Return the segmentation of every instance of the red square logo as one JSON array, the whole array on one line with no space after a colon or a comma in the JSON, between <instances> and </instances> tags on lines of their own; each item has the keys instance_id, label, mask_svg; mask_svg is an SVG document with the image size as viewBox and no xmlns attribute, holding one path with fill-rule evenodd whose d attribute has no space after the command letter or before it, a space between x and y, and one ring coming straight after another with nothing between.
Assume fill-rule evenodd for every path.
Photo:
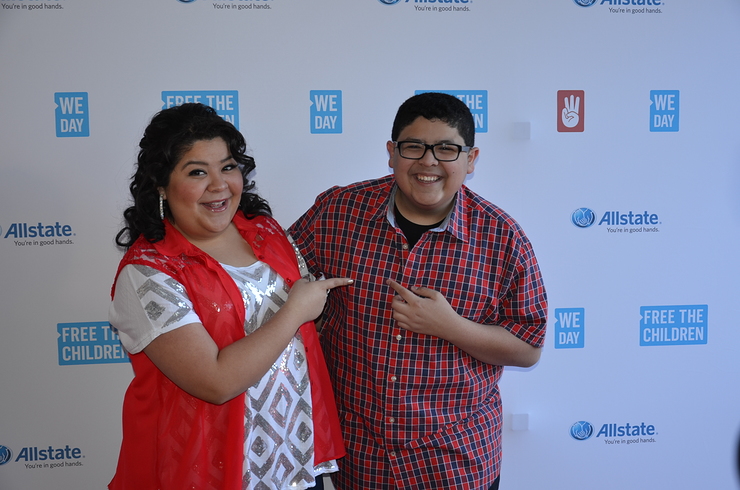
<instances>
[{"instance_id":1,"label":"red square logo","mask_svg":"<svg viewBox=\"0 0 740 490\"><path fill-rule=\"evenodd\" d=\"M557 119L558 117L557 128L558 132L584 132L585 108L585 98L583 90L561 90L557 92Z\"/></svg>"}]
</instances>

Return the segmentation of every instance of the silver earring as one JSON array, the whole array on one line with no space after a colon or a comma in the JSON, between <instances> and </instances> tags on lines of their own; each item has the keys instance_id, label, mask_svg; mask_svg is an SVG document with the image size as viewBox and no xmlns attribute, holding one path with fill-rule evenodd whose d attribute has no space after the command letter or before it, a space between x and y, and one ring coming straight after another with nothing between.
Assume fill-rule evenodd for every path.
<instances>
[{"instance_id":1,"label":"silver earring","mask_svg":"<svg viewBox=\"0 0 740 490\"><path fill-rule=\"evenodd\" d=\"M162 195L160 193L159 200L159 211L161 220L164 220L165 216L164 211L164 199Z\"/></svg>"}]
</instances>

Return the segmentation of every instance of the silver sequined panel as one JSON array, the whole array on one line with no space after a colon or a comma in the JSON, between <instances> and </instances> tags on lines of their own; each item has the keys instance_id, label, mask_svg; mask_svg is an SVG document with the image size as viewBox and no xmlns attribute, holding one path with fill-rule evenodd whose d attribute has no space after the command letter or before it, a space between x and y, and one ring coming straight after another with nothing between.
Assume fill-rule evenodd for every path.
<instances>
[{"instance_id":1,"label":"silver sequined panel","mask_svg":"<svg viewBox=\"0 0 740 490\"><path fill-rule=\"evenodd\" d=\"M304 489L314 485L313 450L313 432L311 396L304 345L299 332L259 383L248 390L245 414L245 459L243 488L251 490L294 489ZM286 301L289 289L282 279L266 264L259 262L246 268L225 267L240 289L246 307L245 331L249 335L270 319Z\"/></svg>"},{"instance_id":2,"label":"silver sequined panel","mask_svg":"<svg viewBox=\"0 0 740 490\"><path fill-rule=\"evenodd\" d=\"M188 297L183 286L178 282L172 278L168 278L164 281L167 287L148 279L137 289L137 293L150 320L161 328L165 328L181 319L191 311L191 304L183 299L188 300ZM135 269L144 276L148 278L161 273L153 268L142 265L134 265ZM168 310L170 315L164 318L160 318ZM149 294L149 302L143 299ZM176 291L180 296L172 293Z\"/></svg>"}]
</instances>

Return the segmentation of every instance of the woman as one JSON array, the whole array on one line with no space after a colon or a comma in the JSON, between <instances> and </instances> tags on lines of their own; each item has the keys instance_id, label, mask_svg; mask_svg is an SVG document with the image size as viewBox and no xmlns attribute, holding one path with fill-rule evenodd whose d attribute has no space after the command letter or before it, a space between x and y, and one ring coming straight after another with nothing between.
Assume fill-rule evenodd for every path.
<instances>
[{"instance_id":1,"label":"woman","mask_svg":"<svg viewBox=\"0 0 740 490\"><path fill-rule=\"evenodd\" d=\"M117 470L108 488L173 490L307 488L320 484L322 473L336 471L335 459L344 455L333 396L312 320L320 315L330 289L352 283L350 279L336 278L313 282L300 278L296 254L280 226L271 218L269 205L254 193L247 176L255 167L254 160L245 154L246 145L242 135L211 108L200 104L186 104L161 111L152 120L141 141L136 171L130 186L134 204L124 212L126 226L117 234L116 244L127 249L114 282L109 316L131 358L135 376L125 396L123 407L123 439Z\"/></svg>"}]
</instances>

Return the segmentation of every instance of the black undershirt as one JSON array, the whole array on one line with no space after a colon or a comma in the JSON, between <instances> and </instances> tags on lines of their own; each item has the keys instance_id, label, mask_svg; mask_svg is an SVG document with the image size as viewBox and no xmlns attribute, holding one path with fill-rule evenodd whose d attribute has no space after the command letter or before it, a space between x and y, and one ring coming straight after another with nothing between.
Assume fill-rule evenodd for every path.
<instances>
[{"instance_id":1,"label":"black undershirt","mask_svg":"<svg viewBox=\"0 0 740 490\"><path fill-rule=\"evenodd\" d=\"M411 222L402 215L394 203L394 212L397 225L403 232L409 244L410 249L414 247L425 231L439 227L444 221L444 219L432 225L421 225Z\"/></svg>"}]
</instances>

